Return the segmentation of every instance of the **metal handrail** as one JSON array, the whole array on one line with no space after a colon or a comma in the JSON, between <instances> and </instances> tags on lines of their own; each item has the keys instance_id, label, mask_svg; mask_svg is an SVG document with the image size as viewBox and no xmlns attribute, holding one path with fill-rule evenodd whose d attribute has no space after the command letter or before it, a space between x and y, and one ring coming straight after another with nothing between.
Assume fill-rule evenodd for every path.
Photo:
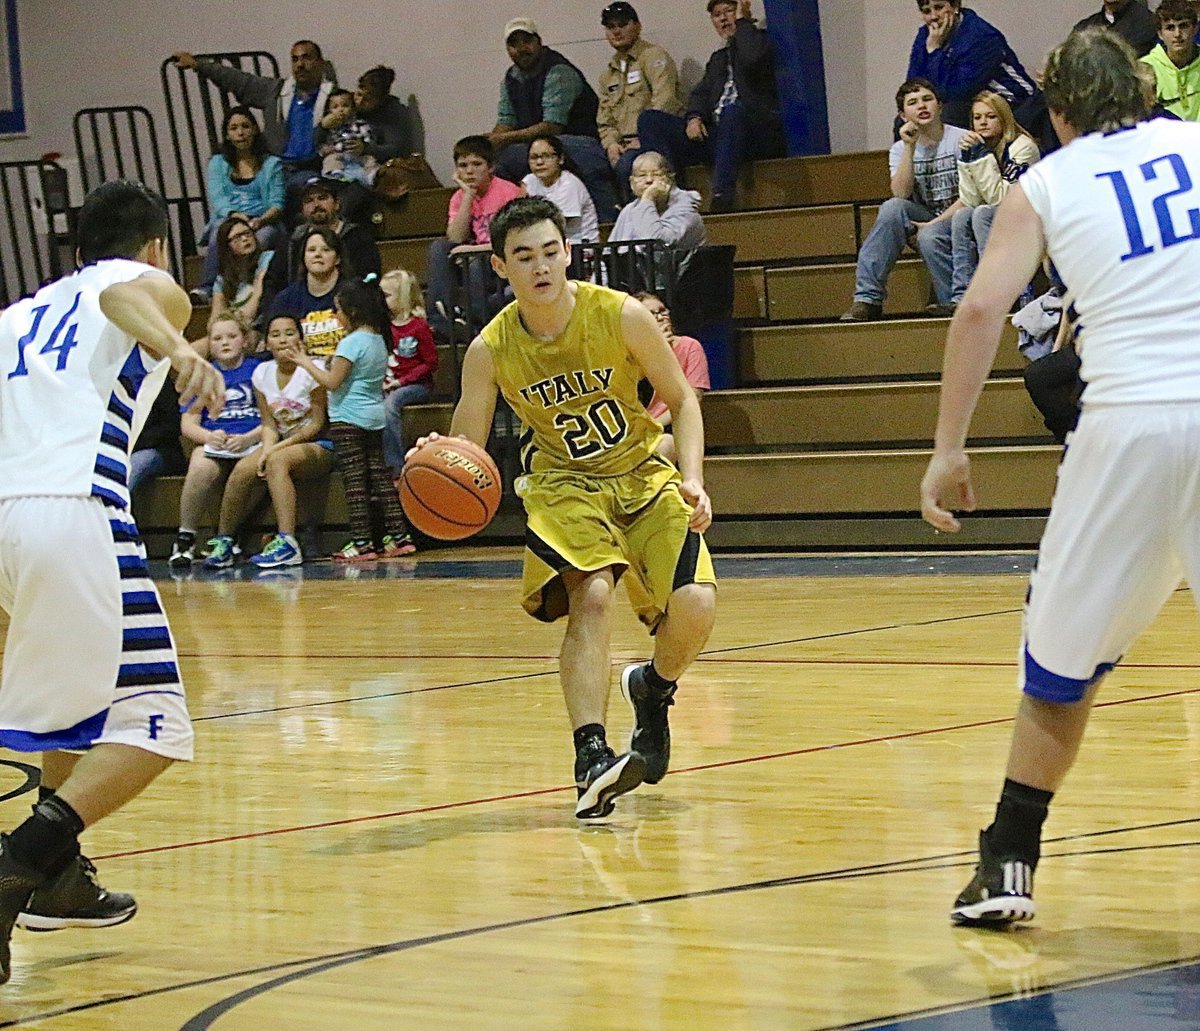
<instances>
[{"instance_id":1,"label":"metal handrail","mask_svg":"<svg viewBox=\"0 0 1200 1031\"><path fill-rule=\"evenodd\" d=\"M80 109L73 118L73 134L81 182L85 193L102 183L115 178L133 178L156 190L171 206L173 202L167 186L157 132L152 114L147 108L137 105L118 105ZM183 239L188 231L176 206L168 227L168 245L176 275L182 273ZM85 134L92 147L88 152Z\"/></svg>"},{"instance_id":2,"label":"metal handrail","mask_svg":"<svg viewBox=\"0 0 1200 1031\"><path fill-rule=\"evenodd\" d=\"M67 192L66 171L56 161L45 159L0 162L0 308L35 292L44 282L61 276L68 266L73 248L73 224Z\"/></svg>"}]
</instances>

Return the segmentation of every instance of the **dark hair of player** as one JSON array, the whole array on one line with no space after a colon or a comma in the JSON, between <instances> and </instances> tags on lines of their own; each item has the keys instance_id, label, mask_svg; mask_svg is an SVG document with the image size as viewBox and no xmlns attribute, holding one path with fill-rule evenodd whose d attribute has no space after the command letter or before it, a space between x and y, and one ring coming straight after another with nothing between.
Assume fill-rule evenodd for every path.
<instances>
[{"instance_id":1,"label":"dark hair of player","mask_svg":"<svg viewBox=\"0 0 1200 1031\"><path fill-rule=\"evenodd\" d=\"M1113 130L1133 124L1146 117L1149 104L1138 71L1139 59L1126 41L1114 33L1102 28L1090 28L1072 34L1064 43L1052 50L1047 59L1043 87L1047 106L1062 116L1080 134Z\"/></svg>"},{"instance_id":2,"label":"dark hair of player","mask_svg":"<svg viewBox=\"0 0 1200 1031\"><path fill-rule=\"evenodd\" d=\"M493 253L502 260L505 258L505 242L510 232L526 229L543 221L549 221L553 223L562 239L566 238L564 218L559 208L552 202L544 198L536 197L521 197L508 202L497 213L492 219L490 224L491 244Z\"/></svg>"},{"instance_id":3,"label":"dark hair of player","mask_svg":"<svg viewBox=\"0 0 1200 1031\"><path fill-rule=\"evenodd\" d=\"M78 222L77 241L80 262L85 265L109 258L134 258L147 243L155 239L166 239L168 230L167 206L161 196L140 183L127 180L116 180L101 185L88 194L81 209Z\"/></svg>"}]
</instances>

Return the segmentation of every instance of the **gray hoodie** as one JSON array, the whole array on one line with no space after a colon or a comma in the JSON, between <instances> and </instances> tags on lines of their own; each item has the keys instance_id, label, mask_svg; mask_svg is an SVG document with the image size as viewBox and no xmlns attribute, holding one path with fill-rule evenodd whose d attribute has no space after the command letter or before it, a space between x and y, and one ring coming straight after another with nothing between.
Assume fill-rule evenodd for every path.
<instances>
[{"instance_id":1,"label":"gray hoodie","mask_svg":"<svg viewBox=\"0 0 1200 1031\"><path fill-rule=\"evenodd\" d=\"M698 209L701 199L698 192L673 187L669 196L667 208L660 214L652 201L643 199L633 201L621 210L609 238L609 242L631 240L654 239L684 250L699 247L706 243L705 228Z\"/></svg>"}]
</instances>

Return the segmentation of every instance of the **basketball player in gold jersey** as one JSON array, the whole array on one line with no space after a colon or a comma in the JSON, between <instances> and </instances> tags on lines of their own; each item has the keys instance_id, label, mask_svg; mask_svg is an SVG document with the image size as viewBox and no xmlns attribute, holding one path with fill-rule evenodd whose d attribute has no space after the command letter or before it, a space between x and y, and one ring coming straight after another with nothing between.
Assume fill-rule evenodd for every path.
<instances>
[{"instance_id":1,"label":"basketball player in gold jersey","mask_svg":"<svg viewBox=\"0 0 1200 1031\"><path fill-rule=\"evenodd\" d=\"M566 280L570 254L560 210L544 198L521 198L506 204L491 222L493 269L511 285L516 298L474 339L464 358L461 395L450 432L486 444L499 390L523 424L522 473L515 485L528 514L522 603L531 616L550 623L566 615L567 627L560 654L560 675L576 750L577 818L607 817L617 797L644 782L656 783L666 774L671 746L667 714L679 678L706 644L715 616L715 575L702 534L712 522L711 505L703 485L703 427L699 404L651 313L628 295L593 284ZM605 741L605 721L610 685L610 624L615 584L623 575L633 607L656 638L651 662L625 668L620 684L636 715L629 752L618 757ZM671 409L679 469L654 453L662 432L637 397L637 383L644 374Z\"/></svg>"}]
</instances>

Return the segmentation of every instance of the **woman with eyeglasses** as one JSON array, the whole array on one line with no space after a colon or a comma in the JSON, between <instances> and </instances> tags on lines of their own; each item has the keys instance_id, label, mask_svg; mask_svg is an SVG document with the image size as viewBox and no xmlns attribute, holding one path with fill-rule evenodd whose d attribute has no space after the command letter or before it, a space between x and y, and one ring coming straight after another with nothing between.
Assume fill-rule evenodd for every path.
<instances>
[{"instance_id":1,"label":"woman with eyeglasses","mask_svg":"<svg viewBox=\"0 0 1200 1031\"><path fill-rule=\"evenodd\" d=\"M531 172L521 180L528 196L543 197L555 203L565 216L566 238L571 244L599 240L598 219L595 205L582 180L567 166L571 163L558 136L553 134L541 134L530 142L528 158Z\"/></svg>"},{"instance_id":2,"label":"woman with eyeglasses","mask_svg":"<svg viewBox=\"0 0 1200 1031\"><path fill-rule=\"evenodd\" d=\"M693 337L675 335L669 309L655 293L642 292L632 295L651 312L680 364L686 379L699 400L711 386L706 355L700 342ZM673 436L669 431L672 419L670 409L656 392L646 406L648 414L663 426L664 432L656 452L673 463L677 460Z\"/></svg>"},{"instance_id":3,"label":"woman with eyeglasses","mask_svg":"<svg viewBox=\"0 0 1200 1031\"><path fill-rule=\"evenodd\" d=\"M212 304L214 316L230 310L238 312L246 324L252 327L256 324L260 312L265 312L270 298L264 298L266 272L275 251L262 248L249 220L240 214L226 219L219 228L216 239L218 273L213 286Z\"/></svg>"}]
</instances>

